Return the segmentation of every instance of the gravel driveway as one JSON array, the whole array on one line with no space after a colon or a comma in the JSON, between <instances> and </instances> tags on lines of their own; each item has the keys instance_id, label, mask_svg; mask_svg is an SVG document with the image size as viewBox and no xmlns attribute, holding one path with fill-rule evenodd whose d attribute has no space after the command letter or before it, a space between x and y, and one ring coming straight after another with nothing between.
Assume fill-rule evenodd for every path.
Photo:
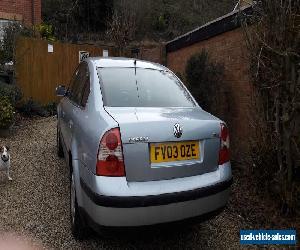
<instances>
[{"instance_id":1,"label":"gravel driveway","mask_svg":"<svg viewBox=\"0 0 300 250\"><path fill-rule=\"evenodd\" d=\"M156 228L145 231L137 230L124 237L118 237L119 232L115 233L116 237L111 239L102 239L94 233L84 242L76 242L70 233L69 216L69 186L68 177L64 160L59 159L56 155L56 117L51 117L22 121L12 137L8 139L0 138L0 145L6 144L11 147L12 165L12 182L6 181L5 174L0 172L0 232L12 232L31 238L46 248L98 249L102 248L153 249L161 248L168 249L196 249L218 249L239 248L239 229L246 226L241 218L234 214L230 206L223 213L213 220L201 224L176 228L172 227Z\"/></svg>"}]
</instances>

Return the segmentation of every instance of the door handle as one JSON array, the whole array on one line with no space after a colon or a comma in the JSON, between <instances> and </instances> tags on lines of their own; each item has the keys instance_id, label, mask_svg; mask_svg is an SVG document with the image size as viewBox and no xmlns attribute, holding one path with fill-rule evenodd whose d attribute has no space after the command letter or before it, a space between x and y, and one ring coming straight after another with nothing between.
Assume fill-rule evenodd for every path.
<instances>
[{"instance_id":1,"label":"door handle","mask_svg":"<svg viewBox=\"0 0 300 250\"><path fill-rule=\"evenodd\" d=\"M73 123L70 119L69 124L69 125L70 130L73 126Z\"/></svg>"},{"instance_id":2,"label":"door handle","mask_svg":"<svg viewBox=\"0 0 300 250\"><path fill-rule=\"evenodd\" d=\"M62 116L64 119L65 115L65 112L63 110L62 112Z\"/></svg>"}]
</instances>

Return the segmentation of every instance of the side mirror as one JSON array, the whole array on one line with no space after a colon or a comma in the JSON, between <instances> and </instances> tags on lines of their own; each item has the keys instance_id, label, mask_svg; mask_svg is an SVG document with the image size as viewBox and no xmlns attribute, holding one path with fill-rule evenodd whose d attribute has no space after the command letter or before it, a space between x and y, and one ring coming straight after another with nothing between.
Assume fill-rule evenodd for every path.
<instances>
[{"instance_id":1,"label":"side mirror","mask_svg":"<svg viewBox=\"0 0 300 250\"><path fill-rule=\"evenodd\" d=\"M60 85L56 87L56 95L60 97L64 97L66 95L67 91L66 87L64 85Z\"/></svg>"}]
</instances>

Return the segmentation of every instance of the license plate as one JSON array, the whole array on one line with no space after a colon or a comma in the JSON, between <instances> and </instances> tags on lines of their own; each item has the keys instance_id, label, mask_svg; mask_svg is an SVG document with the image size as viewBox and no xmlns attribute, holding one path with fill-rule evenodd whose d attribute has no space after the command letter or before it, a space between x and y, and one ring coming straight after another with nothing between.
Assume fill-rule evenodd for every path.
<instances>
[{"instance_id":1,"label":"license plate","mask_svg":"<svg viewBox=\"0 0 300 250\"><path fill-rule=\"evenodd\" d=\"M150 155L151 163L159 163L164 162L179 161L188 160L199 159L200 152L199 147L199 141L187 141L183 142L163 143L151 143L150 146Z\"/></svg>"}]
</instances>

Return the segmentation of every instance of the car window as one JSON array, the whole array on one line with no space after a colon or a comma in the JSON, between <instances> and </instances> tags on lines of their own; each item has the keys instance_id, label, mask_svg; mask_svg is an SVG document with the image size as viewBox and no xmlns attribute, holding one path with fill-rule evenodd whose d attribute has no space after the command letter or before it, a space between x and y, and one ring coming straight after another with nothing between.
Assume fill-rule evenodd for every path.
<instances>
[{"instance_id":1,"label":"car window","mask_svg":"<svg viewBox=\"0 0 300 250\"><path fill-rule=\"evenodd\" d=\"M137 72L137 84L139 100L139 105L142 107L190 107L195 105L190 95L183 86L181 82L175 76L175 75L168 71L164 71L144 69L138 69Z\"/></svg>"},{"instance_id":2,"label":"car window","mask_svg":"<svg viewBox=\"0 0 300 250\"><path fill-rule=\"evenodd\" d=\"M120 107L190 107L195 106L195 103L190 95L183 86L183 85L171 72L163 70L158 70L139 68L99 68L98 70L101 80L101 86L104 104L105 106Z\"/></svg>"},{"instance_id":3,"label":"car window","mask_svg":"<svg viewBox=\"0 0 300 250\"><path fill-rule=\"evenodd\" d=\"M90 93L90 81L89 74L86 74L84 82L85 82L82 96L81 105L83 107L85 107Z\"/></svg>"},{"instance_id":4,"label":"car window","mask_svg":"<svg viewBox=\"0 0 300 250\"><path fill-rule=\"evenodd\" d=\"M133 68L104 68L100 70L101 72L101 76L103 84L102 92L103 96L104 105L106 106L125 107L123 106L133 107L137 105L137 98L135 78L135 73Z\"/></svg>"},{"instance_id":5,"label":"car window","mask_svg":"<svg viewBox=\"0 0 300 250\"><path fill-rule=\"evenodd\" d=\"M87 63L82 63L78 68L78 69L75 73L73 82L70 90L69 97L72 101L79 105L82 105L82 101L85 84L88 77L88 68L86 64Z\"/></svg>"},{"instance_id":6,"label":"car window","mask_svg":"<svg viewBox=\"0 0 300 250\"><path fill-rule=\"evenodd\" d=\"M79 68L77 68L73 74L69 84L68 92L68 96L70 99L72 91L72 90L74 86L75 81L79 71Z\"/></svg>"}]
</instances>

